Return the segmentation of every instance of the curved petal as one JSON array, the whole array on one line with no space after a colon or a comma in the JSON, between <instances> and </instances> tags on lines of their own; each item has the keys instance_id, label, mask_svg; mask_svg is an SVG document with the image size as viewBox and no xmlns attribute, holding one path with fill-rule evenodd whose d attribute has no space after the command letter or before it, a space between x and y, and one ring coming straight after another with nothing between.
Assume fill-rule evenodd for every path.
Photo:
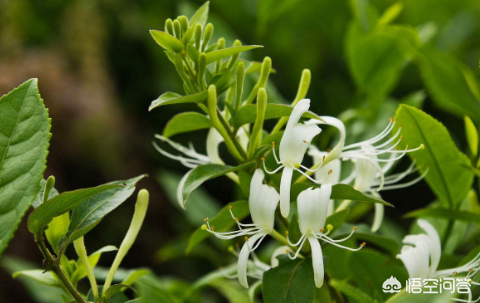
<instances>
[{"instance_id":1,"label":"curved petal","mask_svg":"<svg viewBox=\"0 0 480 303\"><path fill-rule=\"evenodd\" d=\"M264 173L261 169L257 169L252 178L250 186L249 205L251 216L254 223L268 229L268 234L273 228L275 211L278 205L280 199L279 195L275 189L263 183L264 177Z\"/></svg>"},{"instance_id":2,"label":"curved petal","mask_svg":"<svg viewBox=\"0 0 480 303\"><path fill-rule=\"evenodd\" d=\"M441 242L438 233L434 227L426 220L420 219L417 224L427 233L428 239L428 244L430 248L430 256L431 260L430 273L432 276L436 270L437 270L441 255Z\"/></svg>"},{"instance_id":3,"label":"curved petal","mask_svg":"<svg viewBox=\"0 0 480 303\"><path fill-rule=\"evenodd\" d=\"M262 233L258 233L249 238L245 243L242 248L239 254L237 267L237 271L239 282L243 287L248 288L247 271L248 262L251 248L255 247L255 242L256 242L266 234Z\"/></svg>"},{"instance_id":4,"label":"curved petal","mask_svg":"<svg viewBox=\"0 0 480 303\"><path fill-rule=\"evenodd\" d=\"M414 245L413 250L412 256L416 259L417 266L416 271L417 276L413 278L426 278L430 277L430 251L428 243L428 237L424 234L419 235L408 235L404 238L403 242L407 244Z\"/></svg>"},{"instance_id":5,"label":"curved petal","mask_svg":"<svg viewBox=\"0 0 480 303\"><path fill-rule=\"evenodd\" d=\"M328 163L333 160L339 158L343 148L344 148L346 135L346 131L344 123L340 120L336 118L328 116L321 116L321 117L326 123L328 125L334 126L340 132L340 136L339 141L337 144L331 151L325 159L325 164Z\"/></svg>"},{"instance_id":6,"label":"curved petal","mask_svg":"<svg viewBox=\"0 0 480 303\"><path fill-rule=\"evenodd\" d=\"M183 201L183 190L186 180L191 172L193 171L191 170L189 170L181 179L178 184L176 193L177 201L182 209L186 209L184 204Z\"/></svg>"},{"instance_id":7,"label":"curved petal","mask_svg":"<svg viewBox=\"0 0 480 303\"><path fill-rule=\"evenodd\" d=\"M324 227L327 215L328 207L329 202L332 190L332 186L329 184L325 184L320 187L315 189L309 188L300 193L297 199L297 206L300 231L304 234L309 234L312 232L318 232L323 227Z\"/></svg>"},{"instance_id":8,"label":"curved petal","mask_svg":"<svg viewBox=\"0 0 480 303\"><path fill-rule=\"evenodd\" d=\"M371 159L371 161L364 159L356 159L355 163L356 175L354 186L354 188L362 192L370 191L375 180L378 172L378 170L372 162L376 163L377 157L375 154L368 154L364 157ZM361 150L368 152L375 152L373 146L369 145L363 145Z\"/></svg>"},{"instance_id":9,"label":"curved petal","mask_svg":"<svg viewBox=\"0 0 480 303\"><path fill-rule=\"evenodd\" d=\"M277 257L284 254L287 254L287 252L285 251L289 250L289 247L284 245L277 248L273 253L271 257L271 267L273 268L278 266L279 264Z\"/></svg>"},{"instance_id":10,"label":"curved petal","mask_svg":"<svg viewBox=\"0 0 480 303\"><path fill-rule=\"evenodd\" d=\"M290 191L293 173L293 168L289 167L285 167L283 170L281 179L280 190L280 209L282 216L286 218L288 216L290 208Z\"/></svg>"},{"instance_id":11,"label":"curved petal","mask_svg":"<svg viewBox=\"0 0 480 303\"><path fill-rule=\"evenodd\" d=\"M418 273L419 264L417 262L417 258L415 248L410 246L404 246L401 253L396 256L399 259L403 262L406 268L410 278L418 278L420 277Z\"/></svg>"},{"instance_id":12,"label":"curved petal","mask_svg":"<svg viewBox=\"0 0 480 303\"><path fill-rule=\"evenodd\" d=\"M308 239L310 243L312 254L312 260L314 275L314 279L316 287L318 288L322 287L324 280L324 272L323 255L321 247L319 241L314 237L308 237Z\"/></svg>"},{"instance_id":13,"label":"curved petal","mask_svg":"<svg viewBox=\"0 0 480 303\"><path fill-rule=\"evenodd\" d=\"M378 231L383 221L384 215L384 205L380 204L376 203L378 204L375 204L375 210L374 219L372 224L371 231L374 232Z\"/></svg>"},{"instance_id":14,"label":"curved petal","mask_svg":"<svg viewBox=\"0 0 480 303\"><path fill-rule=\"evenodd\" d=\"M311 124L307 125L299 123L301 116L309 109L310 103L310 99L303 99L294 108L290 116L279 146L280 159L285 166L293 166L297 163L301 163L307 148L308 148L312 139L322 131L317 125Z\"/></svg>"},{"instance_id":15,"label":"curved petal","mask_svg":"<svg viewBox=\"0 0 480 303\"><path fill-rule=\"evenodd\" d=\"M222 164L224 163L219 156L218 149L220 143L224 141L224 139L223 138L215 128L210 128L209 132L207 136L206 145L206 150L207 156L210 162L211 163Z\"/></svg>"},{"instance_id":16,"label":"curved petal","mask_svg":"<svg viewBox=\"0 0 480 303\"><path fill-rule=\"evenodd\" d=\"M301 163L303 160L306 151L309 146L311 141L316 135L320 134L321 130L318 126L314 125L306 125L300 123L285 131L281 140L279 150L280 159L283 164L287 166L293 166L297 163Z\"/></svg>"}]
</instances>

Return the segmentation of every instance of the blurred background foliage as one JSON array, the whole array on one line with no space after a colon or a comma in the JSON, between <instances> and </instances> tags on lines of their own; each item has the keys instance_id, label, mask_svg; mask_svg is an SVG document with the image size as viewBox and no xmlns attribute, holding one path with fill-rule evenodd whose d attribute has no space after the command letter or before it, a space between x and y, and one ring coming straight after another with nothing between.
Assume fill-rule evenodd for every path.
<instances>
[{"instance_id":1,"label":"blurred background foliage","mask_svg":"<svg viewBox=\"0 0 480 303\"><path fill-rule=\"evenodd\" d=\"M30 77L39 78L39 88L54 122L47 174L54 174L60 191L90 186L113 180L129 178L142 173L149 173L150 177L144 184L151 192L152 202L146 222L136 244L123 265L130 268L145 266L164 277L175 276L182 280L191 282L213 269L234 262L234 257L217 258L226 251L207 245L199 245L187 258L184 253L188 237L202 222L202 217L215 214L222 205L236 198L226 179L211 181L193 198L198 200L185 213L176 206L175 193L180 174L187 170L156 153L150 143L155 133L160 132L170 118L187 107L163 107L148 114L149 103L165 91L182 92L181 80L161 49L149 35L148 29L163 29L165 20L183 14L190 16L203 1L148 0L130 1L100 0L0 0L0 93L4 94ZM244 0L240 1L212 0L209 20L215 27L213 41L224 35L229 46L237 37L245 44L260 44L266 47L248 53L248 59L260 61L267 55L271 57L276 71L270 78L269 101L292 102L302 70L308 67L312 73L312 82L308 95L312 100L311 110L322 115L340 115L345 119L357 117L350 125L352 136L367 136L376 129L384 127L400 101L419 106L446 125L458 146L465 151L465 142L462 118L468 113L476 123L480 122L480 95L478 90L480 41L480 3L475 0L407 0L399 2L388 0ZM39 266L40 255L28 231L25 219L2 260L0 275L0 302L31 302L31 298L20 281L11 279L10 271ZM384 198L395 205L397 209L387 211L387 216L394 219L384 224L398 242L407 230L401 214L428 205L435 198L423 182L407 190L386 193ZM87 246L92 252L104 245L118 245L128 227L134 199L121 207L87 237ZM371 27L378 22L403 25L386 33ZM196 146L203 144L203 135L191 138ZM365 251L366 258L376 258L374 252ZM106 253L100 264L112 261ZM40 301L52 302L49 293ZM421 47L411 50L411 43L419 43ZM215 293L205 293L206 298L216 298ZM419 30L419 42L411 33ZM178 141L185 143L185 138L179 136ZM405 226L393 230L393 225ZM218 286L219 292L229 292Z\"/></svg>"}]
</instances>

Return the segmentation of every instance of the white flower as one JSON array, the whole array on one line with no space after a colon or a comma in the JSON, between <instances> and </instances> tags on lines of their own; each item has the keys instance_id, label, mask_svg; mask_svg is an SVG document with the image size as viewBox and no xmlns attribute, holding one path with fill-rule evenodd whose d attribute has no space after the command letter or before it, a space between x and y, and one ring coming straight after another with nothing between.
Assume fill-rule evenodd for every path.
<instances>
[{"instance_id":1,"label":"white flower","mask_svg":"<svg viewBox=\"0 0 480 303\"><path fill-rule=\"evenodd\" d=\"M275 152L274 144L272 144L273 154L278 165L281 164L278 168L271 172L267 170L264 163L264 167L266 172L272 175L284 167L282 175L280 187L280 207L281 213L284 217L288 217L290 206L290 190L292 179L294 169L304 175L314 182L319 183L299 169L310 170L301 164L306 151L309 146L312 139L322 131L318 126L311 124L310 125L299 123L301 117L310 107L310 99L303 99L294 108L290 116L282 138L280 144L279 151L280 157L278 158Z\"/></svg>"},{"instance_id":2,"label":"white flower","mask_svg":"<svg viewBox=\"0 0 480 303\"><path fill-rule=\"evenodd\" d=\"M235 217L231 209L230 210L233 219L237 222L238 230L230 232L215 232L214 226L210 226L207 218L204 229L221 239L232 239L241 236L246 236L246 241L239 254L239 258L237 267L237 271L240 284L248 289L247 272L248 262L250 253L254 251L260 244L265 237L272 232L274 227L275 211L278 205L279 199L279 195L275 189L263 183L264 178L264 174L261 169L257 169L253 175L250 187L249 206L253 224L243 224Z\"/></svg>"},{"instance_id":3,"label":"white flower","mask_svg":"<svg viewBox=\"0 0 480 303\"><path fill-rule=\"evenodd\" d=\"M311 246L315 285L318 289L323 285L324 277L324 270L322 249L318 240L322 240L326 243L331 244L335 246L353 251L357 251L364 247L366 243L362 243L359 248L355 249L343 246L338 243L349 239L353 234L356 228L353 228L349 236L343 239L335 240L327 236L330 232L331 228L326 228L329 230L324 234L324 226L326 221L328 204L330 199L332 188L331 184L324 184L319 188L315 189L311 188L305 190L300 193L297 199L297 205L299 225L302 235L298 242L294 244L289 242L291 246L298 246L296 254L292 256L288 255L291 259L295 259L298 255L307 238Z\"/></svg>"},{"instance_id":4,"label":"white flower","mask_svg":"<svg viewBox=\"0 0 480 303\"><path fill-rule=\"evenodd\" d=\"M479 263L480 259L480 253L471 261L461 266L455 268L440 270L437 269L441 256L441 245L440 238L435 228L429 223L429 222L420 219L417 224L426 232L422 234L412 235L407 235L403 240L404 245L401 250L401 253L397 255L397 258L401 259L407 270L410 278L439 278L462 273L468 273L466 278L469 278L477 273L480 269ZM472 284L477 284L476 282L472 282Z\"/></svg>"},{"instance_id":5,"label":"white flower","mask_svg":"<svg viewBox=\"0 0 480 303\"><path fill-rule=\"evenodd\" d=\"M396 119L390 119L389 123L385 129L378 135L368 140L352 144L345 146L346 132L344 124L338 118L323 116L322 117L326 124L336 127L340 133L340 138L337 144L328 155L324 158L320 167L327 166L338 159L345 161L350 160L355 163L355 169L342 183L349 183L353 178L355 181L353 187L359 191L379 197L381 196L377 193L382 190L390 190L402 188L410 186L422 180L428 172L427 168L422 175L411 181L401 184L394 184L400 181L408 175L417 171L413 162L405 172L385 177L385 175L392 167L394 163L402 158L406 153L416 151L424 148L423 144L416 148L409 149L407 144L406 149L401 151L394 149L401 141L401 126L398 130L392 137L384 141L385 138L390 134L396 123ZM383 220L384 212L384 206L381 204L375 204L375 215L372 227L372 231L377 231L380 227ZM337 210L345 209L352 201L346 201ZM317 120L309 120L308 124L322 124L322 122ZM386 159L380 156L388 156Z\"/></svg>"},{"instance_id":6,"label":"white flower","mask_svg":"<svg viewBox=\"0 0 480 303\"><path fill-rule=\"evenodd\" d=\"M180 206L184 209L183 200L183 188L188 177L192 170L199 165L208 164L224 164L219 155L218 149L220 144L224 141L223 137L218 133L217 129L211 128L208 133L206 141L206 156L195 151L194 147L190 142L189 147L183 146L163 136L157 134L155 137L161 141L169 144L173 148L182 154L181 156L174 155L161 148L154 142L153 144L156 150L160 152L163 155L171 159L178 161L186 167L191 168L181 179L177 187L177 200ZM240 128L238 132L238 137L241 145L248 145L248 137L244 129ZM226 175L237 183L239 178L235 174L231 173Z\"/></svg>"}]
</instances>

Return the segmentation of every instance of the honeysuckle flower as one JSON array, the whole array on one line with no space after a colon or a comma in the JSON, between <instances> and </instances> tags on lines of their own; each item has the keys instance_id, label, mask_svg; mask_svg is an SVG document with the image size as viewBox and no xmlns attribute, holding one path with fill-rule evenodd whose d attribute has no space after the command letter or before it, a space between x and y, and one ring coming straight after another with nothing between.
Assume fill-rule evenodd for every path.
<instances>
[{"instance_id":1,"label":"honeysuckle flower","mask_svg":"<svg viewBox=\"0 0 480 303\"><path fill-rule=\"evenodd\" d=\"M441 245L440 238L437 231L428 221L420 219L418 223L425 233L413 235L407 235L403 240L404 245L401 250L401 253L396 256L403 262L408 272L410 278L440 278L463 273L467 273L467 279L476 274L480 269L480 254L465 264L451 269L437 270L441 256ZM471 284L479 285L475 281Z\"/></svg>"},{"instance_id":2,"label":"honeysuckle flower","mask_svg":"<svg viewBox=\"0 0 480 303\"><path fill-rule=\"evenodd\" d=\"M345 146L346 132L344 124L338 118L322 116L326 124L333 126L339 130L340 134L340 138L337 144L328 155L316 163L321 163L320 167L330 165L338 159L345 161L350 160L355 163L355 169L346 180L350 181L355 178L354 188L362 192L378 197L381 190L390 190L402 188L410 186L422 180L428 172L428 168L420 176L413 180L402 184L395 184L410 174L416 172L414 163L404 172L386 177L384 176L392 167L395 162L399 160L407 153L416 151L424 148L423 143L418 147L411 149L407 146L405 150L396 150L397 145L401 142L402 136L400 135L402 127L401 126L391 138L385 140L387 136L391 133L396 123L396 119L390 119L388 125L379 135L367 140ZM380 228L384 215L384 206L381 204L375 204L375 215L371 230L375 232ZM348 206L351 201L346 201L338 208L341 210ZM309 120L307 124L320 124L323 122L316 120ZM386 159L382 156L388 156Z\"/></svg>"},{"instance_id":3,"label":"honeysuckle flower","mask_svg":"<svg viewBox=\"0 0 480 303\"><path fill-rule=\"evenodd\" d=\"M253 223L249 224L240 223L238 219L234 216L232 209L230 207L230 212L238 227L238 230L230 232L216 232L213 226L210 225L207 217L206 224L201 228L221 239L232 239L241 236L245 236L245 243L240 251L237 269L238 278L241 285L248 289L247 273L248 263L250 253L256 250L264 238L273 231L274 226L275 212L280 199L279 195L275 189L263 183L264 178L264 174L261 169L257 169L254 174L250 185L249 206L251 216Z\"/></svg>"},{"instance_id":4,"label":"honeysuckle flower","mask_svg":"<svg viewBox=\"0 0 480 303\"><path fill-rule=\"evenodd\" d=\"M292 179L294 169L304 175L312 181L316 183L321 183L311 177L299 168L309 171L309 169L301 164L303 160L306 151L309 146L311 141L316 135L320 134L321 130L318 126L311 124L307 125L299 122L301 117L310 107L310 99L302 99L294 108L290 116L279 146L279 158L275 152L275 145L272 143L273 154L276 161L280 166L273 171L268 171L264 163L264 168L267 173L272 174L277 172L283 168L280 187L280 209L281 213L284 217L288 217L290 206L290 190Z\"/></svg>"},{"instance_id":5,"label":"honeysuckle flower","mask_svg":"<svg viewBox=\"0 0 480 303\"><path fill-rule=\"evenodd\" d=\"M290 259L295 259L301 250L306 240L309 241L311 248L314 273L315 286L319 288L323 285L324 277L323 255L319 240L338 247L353 251L358 251L364 247L366 243L363 243L356 249L343 246L338 243L349 239L353 234L356 228L353 228L350 234L343 239L335 240L327 236L333 228L328 227L326 233L324 228L327 216L327 209L331 194L332 188L331 184L324 184L318 189L309 188L303 191L298 195L297 202L297 207L299 226L302 235L297 243L291 243L287 235L287 239L292 247L298 246L297 252L293 256L289 254Z\"/></svg>"},{"instance_id":6,"label":"honeysuckle flower","mask_svg":"<svg viewBox=\"0 0 480 303\"><path fill-rule=\"evenodd\" d=\"M463 265L454 268L438 270L438 267L441 256L441 245L440 238L437 231L428 221L420 219L417 223L425 233L405 236L403 240L404 245L401 250L401 253L396 256L403 262L408 272L410 278L419 278L423 279L432 278L444 278L450 276L455 276L459 274L466 274L464 278L472 285L480 285L479 283L470 279L480 271L480 253L470 261ZM470 291L466 299L451 298L453 301L471 303L480 301L480 297L476 300L472 300L472 292Z\"/></svg>"},{"instance_id":7,"label":"honeysuckle flower","mask_svg":"<svg viewBox=\"0 0 480 303\"><path fill-rule=\"evenodd\" d=\"M208 133L206 141L206 156L197 152L191 143L186 147L167 138L161 135L154 135L157 139L168 144L183 155L174 155L161 148L154 142L153 144L156 150L160 152L163 155L182 164L186 167L190 169L181 179L177 187L177 200L180 206L183 208L183 188L188 177L193 169L199 165L208 164L224 164L223 160L220 158L218 150L219 146L224 140L215 128L211 128ZM242 146L248 144L248 137L244 129L240 128L238 132L238 137ZM234 174L226 174L233 180L238 182L238 177Z\"/></svg>"}]
</instances>

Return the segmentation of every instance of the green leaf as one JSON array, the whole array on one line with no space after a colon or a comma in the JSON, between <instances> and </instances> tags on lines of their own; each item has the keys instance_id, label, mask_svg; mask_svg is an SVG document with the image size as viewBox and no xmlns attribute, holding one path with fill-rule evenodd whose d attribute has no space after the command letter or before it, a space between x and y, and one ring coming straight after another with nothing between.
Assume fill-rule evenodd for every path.
<instances>
[{"instance_id":1,"label":"green leaf","mask_svg":"<svg viewBox=\"0 0 480 303\"><path fill-rule=\"evenodd\" d=\"M63 214L71 210L83 202L95 195L104 191L114 188L119 187L118 185L113 185L106 184L97 187L77 190L63 193L42 204L32 212L28 219L28 227L31 232L35 234L41 232L44 227L49 224L52 219Z\"/></svg>"},{"instance_id":2,"label":"green leaf","mask_svg":"<svg viewBox=\"0 0 480 303\"><path fill-rule=\"evenodd\" d=\"M157 107L165 105L177 104L186 103L201 103L207 100L207 90L199 93L184 96L171 92L167 92L163 94L157 99L152 102L149 108L149 111Z\"/></svg>"},{"instance_id":3,"label":"green leaf","mask_svg":"<svg viewBox=\"0 0 480 303\"><path fill-rule=\"evenodd\" d=\"M51 136L50 131L50 119L38 91L36 78L27 81L6 95L0 98L0 220L0 257L7 246L19 224L25 212L35 198L40 188L40 184L46 165L46 159L48 152L49 140Z\"/></svg>"},{"instance_id":4,"label":"green leaf","mask_svg":"<svg viewBox=\"0 0 480 303\"><path fill-rule=\"evenodd\" d=\"M245 124L251 123L255 122L257 114L257 106L254 104L250 105L246 105L239 109L235 116L233 121L234 127L238 128ZM290 115L293 110L293 106L287 105L276 104L268 103L266 109L265 116L265 120L278 118ZM320 117L312 112L308 111L309 112L304 113L302 117L307 118L323 121Z\"/></svg>"},{"instance_id":5,"label":"green leaf","mask_svg":"<svg viewBox=\"0 0 480 303\"><path fill-rule=\"evenodd\" d=\"M232 211L236 217L240 220L246 217L249 213L248 201L235 201L237 202L232 202L223 207L217 215L213 218L209 219L210 226L214 226L216 231L222 232L227 231L236 224L232 218L230 212L230 207L232 207ZM191 252L194 247L204 241L204 240L209 237L213 235L199 227L190 237L186 251L187 253Z\"/></svg>"},{"instance_id":6,"label":"green leaf","mask_svg":"<svg viewBox=\"0 0 480 303\"><path fill-rule=\"evenodd\" d=\"M465 128L467 141L469 145L470 151L475 158L478 152L478 145L479 141L478 136L478 132L474 124L470 118L471 117L465 116L464 121L465 119Z\"/></svg>"},{"instance_id":7,"label":"green leaf","mask_svg":"<svg viewBox=\"0 0 480 303\"><path fill-rule=\"evenodd\" d=\"M337 184L332 187L331 199L338 200L351 200L360 202L371 203L377 203L392 207L394 207L393 205L376 197L372 196L366 194L356 190L352 186L344 184Z\"/></svg>"},{"instance_id":8,"label":"green leaf","mask_svg":"<svg viewBox=\"0 0 480 303\"><path fill-rule=\"evenodd\" d=\"M163 132L163 136L167 138L174 136L174 135L193 131L210 128L211 126L210 120L204 115L194 112L185 112L176 115L169 121L165 127Z\"/></svg>"},{"instance_id":9,"label":"green leaf","mask_svg":"<svg viewBox=\"0 0 480 303\"><path fill-rule=\"evenodd\" d=\"M330 286L343 293L348 297L360 303L366 303L377 302L379 301L375 300L365 293L362 290L351 285L348 282L344 281L343 282L338 280L332 279L329 284Z\"/></svg>"},{"instance_id":10,"label":"green leaf","mask_svg":"<svg viewBox=\"0 0 480 303\"><path fill-rule=\"evenodd\" d=\"M121 287L117 287L117 285L112 285L111 288L114 288L111 292L110 296L106 298L106 303L124 303L129 301L128 297L120 291L114 292L120 288ZM91 290L90 290L87 295L87 301L89 302L93 302L95 301L94 296ZM98 288L99 293L102 293L103 287L102 285L99 285ZM107 291L108 292L110 291L110 287Z\"/></svg>"},{"instance_id":11,"label":"green leaf","mask_svg":"<svg viewBox=\"0 0 480 303\"><path fill-rule=\"evenodd\" d=\"M60 287L60 285L54 277L51 272L46 272L43 270L23 270L25 271L20 271L13 273L12 278L16 278L20 276L24 276L29 278L46 285Z\"/></svg>"},{"instance_id":12,"label":"green leaf","mask_svg":"<svg viewBox=\"0 0 480 303\"><path fill-rule=\"evenodd\" d=\"M182 41L181 41L175 37L165 32L160 31L156 30L150 30L150 33L155 41L166 50L177 53L181 52L183 49L183 45Z\"/></svg>"},{"instance_id":13,"label":"green leaf","mask_svg":"<svg viewBox=\"0 0 480 303\"><path fill-rule=\"evenodd\" d=\"M191 18L189 23L189 27L194 27L197 23L201 25L203 29L204 28L206 24L208 18L209 8L209 1L207 1L197 10Z\"/></svg>"},{"instance_id":14,"label":"green leaf","mask_svg":"<svg viewBox=\"0 0 480 303\"><path fill-rule=\"evenodd\" d=\"M417 166L422 173L429 167L429 171L425 178L430 187L439 199L447 203L451 206L455 205L466 196L471 186L473 179L473 172L468 168L470 163L467 157L457 149L446 128L439 122L429 115L418 109L402 104L396 112L397 124L394 130L398 129L398 124L403 126L402 132L403 138L398 147L400 150L407 144L411 147L417 147L424 143L425 149L413 153L409 153L409 156L416 160Z\"/></svg>"},{"instance_id":15,"label":"green leaf","mask_svg":"<svg viewBox=\"0 0 480 303\"><path fill-rule=\"evenodd\" d=\"M59 285L51 286L37 280L20 274L16 278L22 283L25 288L25 293L28 293L34 302L43 303L65 303L70 301L66 301L61 297L66 298L70 297L67 294ZM22 271L35 270L38 266L37 264L33 264L25 260L6 256L4 256L0 261L2 269L12 274ZM49 271L41 276L53 276ZM48 284L52 280L48 279Z\"/></svg>"},{"instance_id":16,"label":"green leaf","mask_svg":"<svg viewBox=\"0 0 480 303\"><path fill-rule=\"evenodd\" d=\"M252 168L255 164L252 160L252 162L245 163L235 167L217 164L210 164L200 165L193 169L186 179L183 189L183 203L185 208L192 193L202 184L206 181L229 173L234 172L241 170L247 170Z\"/></svg>"},{"instance_id":17,"label":"green leaf","mask_svg":"<svg viewBox=\"0 0 480 303\"><path fill-rule=\"evenodd\" d=\"M127 278L123 280L120 284L129 286L134 284L139 278L150 273L150 270L146 269L137 269L139 270L135 270L129 274Z\"/></svg>"},{"instance_id":18,"label":"green leaf","mask_svg":"<svg viewBox=\"0 0 480 303\"><path fill-rule=\"evenodd\" d=\"M115 186L115 187L99 193L84 201L73 210L69 227L64 240L59 244L65 247L87 233L97 225L108 214L130 197L135 190L135 185L147 175L142 175L128 180L111 182L106 184Z\"/></svg>"},{"instance_id":19,"label":"green leaf","mask_svg":"<svg viewBox=\"0 0 480 303\"><path fill-rule=\"evenodd\" d=\"M206 54L207 64L209 64L222 59L227 58L233 55L243 52L258 48L262 48L264 46L256 45L246 45L242 46L234 46L227 48L222 49L213 51Z\"/></svg>"},{"instance_id":20,"label":"green leaf","mask_svg":"<svg viewBox=\"0 0 480 303\"><path fill-rule=\"evenodd\" d=\"M480 215L476 214L467 211L463 211L448 209L439 207L437 208L426 208L413 211L406 214L404 218L427 218L425 217L441 218L447 220L456 220L468 223L476 224L480 226Z\"/></svg>"},{"instance_id":21,"label":"green leaf","mask_svg":"<svg viewBox=\"0 0 480 303\"><path fill-rule=\"evenodd\" d=\"M225 279L217 279L210 282L209 285L214 288L220 293L231 303L240 303L251 302L248 295L248 291L244 288L236 281L229 280Z\"/></svg>"},{"instance_id":22,"label":"green leaf","mask_svg":"<svg viewBox=\"0 0 480 303\"><path fill-rule=\"evenodd\" d=\"M462 70L468 68L463 66L454 58L446 54L431 50L425 50L421 58L420 63L421 74L429 92L433 100L437 106L449 113L454 114L460 117L467 115L473 118L476 122L480 122L480 101L476 98L469 85Z\"/></svg>"},{"instance_id":23,"label":"green leaf","mask_svg":"<svg viewBox=\"0 0 480 303\"><path fill-rule=\"evenodd\" d=\"M283 255L278 257L279 265L265 272L263 276L263 281L262 288L263 298L266 303L289 302L303 302L301 303L313 302L315 288L312 261L311 259L300 259L290 260L287 256Z\"/></svg>"},{"instance_id":24,"label":"green leaf","mask_svg":"<svg viewBox=\"0 0 480 303\"><path fill-rule=\"evenodd\" d=\"M369 93L373 93L377 95L383 95L387 94L392 90L398 79L406 61L409 57L408 52L404 51L401 46L398 38L394 35L388 34L382 31L376 31L366 34L358 23L353 23L347 34L346 41L346 50L347 58L351 72L357 86L362 92Z\"/></svg>"},{"instance_id":25,"label":"green leaf","mask_svg":"<svg viewBox=\"0 0 480 303\"><path fill-rule=\"evenodd\" d=\"M134 291L135 294L136 292L136 290L132 287L127 285L119 284L115 284L117 285L113 285L108 288L105 294L105 298L107 299L107 302L111 302L108 300L118 293L122 293L122 289L128 288Z\"/></svg>"},{"instance_id":26,"label":"green leaf","mask_svg":"<svg viewBox=\"0 0 480 303\"><path fill-rule=\"evenodd\" d=\"M386 301L386 303L414 303L437 302L449 302L457 295L450 292L444 292L439 294L423 293L407 293L404 288L401 292L396 294Z\"/></svg>"},{"instance_id":27,"label":"green leaf","mask_svg":"<svg viewBox=\"0 0 480 303\"><path fill-rule=\"evenodd\" d=\"M61 241L65 236L69 227L70 221L70 216L68 212L57 217L53 218L49 225L49 228L45 232L46 237L51 246L58 255L59 250L58 246Z\"/></svg>"}]
</instances>

